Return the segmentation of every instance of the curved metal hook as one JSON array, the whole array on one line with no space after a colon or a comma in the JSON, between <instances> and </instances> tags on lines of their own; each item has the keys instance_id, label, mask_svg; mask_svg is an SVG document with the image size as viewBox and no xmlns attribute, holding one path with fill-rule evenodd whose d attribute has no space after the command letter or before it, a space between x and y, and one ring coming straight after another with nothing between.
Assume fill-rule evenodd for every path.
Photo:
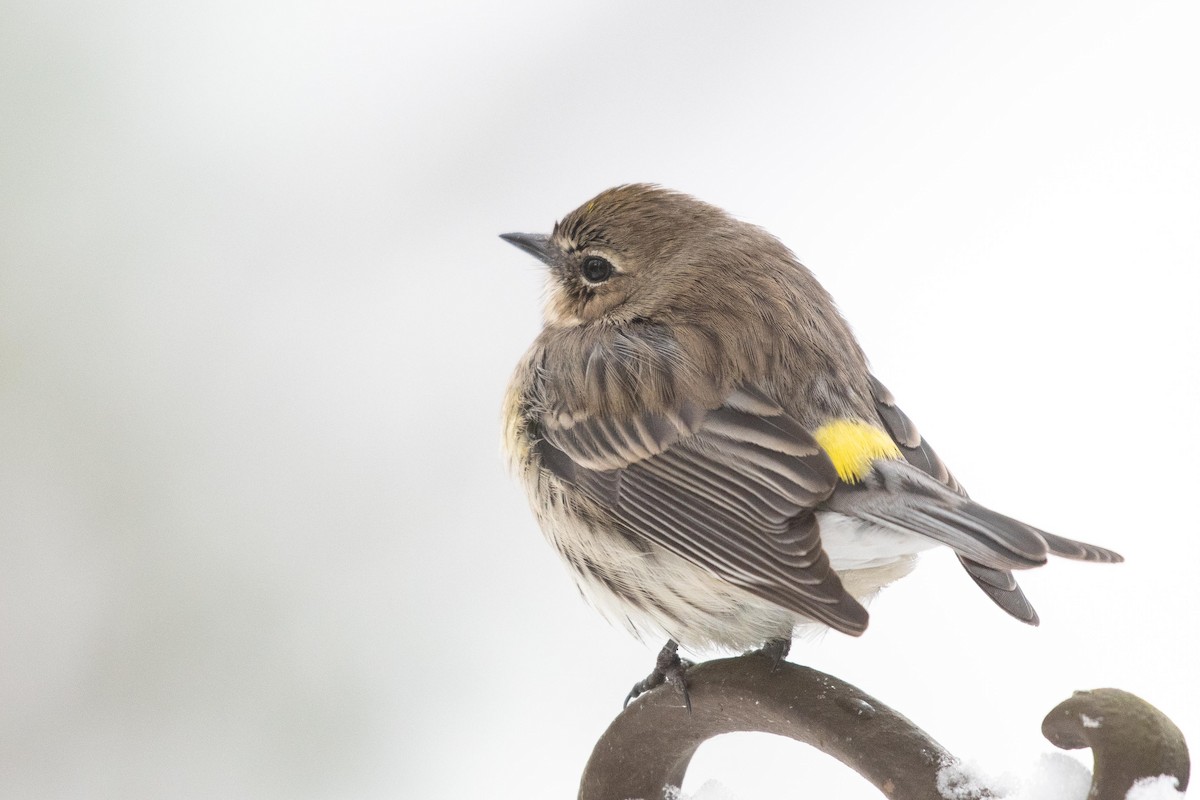
<instances>
[{"instance_id":1,"label":"curved metal hook","mask_svg":"<svg viewBox=\"0 0 1200 800\"><path fill-rule=\"evenodd\" d=\"M778 734L812 745L852 768L892 800L943 800L937 788L938 772L959 761L904 716L850 684L815 670L754 653L695 665L686 672L692 709L689 714L676 688L666 684L642 695L616 718L598 742L583 772L579 800L660 800L665 786L680 786L693 755L705 740L724 733L754 731ZM1099 800L1122 800L1137 778L1174 775L1181 790L1188 784L1189 759L1182 733L1165 715L1136 696L1116 689L1100 689L1078 693L1051 711L1043 723L1043 732L1058 748L1092 747L1096 763L1090 797ZM984 788L979 797L992 796Z\"/></svg>"},{"instance_id":2,"label":"curved metal hook","mask_svg":"<svg viewBox=\"0 0 1200 800\"><path fill-rule=\"evenodd\" d=\"M1159 710L1137 696L1119 689L1104 688L1078 692L1054 708L1042 722L1042 734L1054 745L1063 749L1092 748L1095 765L1089 800L1123 800L1130 787L1140 778L1168 775L1175 777L1179 791L1187 789L1190 771L1190 759L1183 734L1175 724Z\"/></svg>"},{"instance_id":3,"label":"curved metal hook","mask_svg":"<svg viewBox=\"0 0 1200 800\"><path fill-rule=\"evenodd\" d=\"M857 771L889 797L898 800L942 800L935 787L937 771L955 758L905 717L851 685L819 671L786 662L777 664L768 656L752 653L738 657L711 661L691 666L686 674L693 712L688 712L675 688L666 684L641 696L616 718L598 742L585 769L579 791L579 800L609 800L629 798L660 799L665 785L679 786L696 749L707 739L728 732L757 731L784 735L819 748Z\"/></svg>"}]
</instances>

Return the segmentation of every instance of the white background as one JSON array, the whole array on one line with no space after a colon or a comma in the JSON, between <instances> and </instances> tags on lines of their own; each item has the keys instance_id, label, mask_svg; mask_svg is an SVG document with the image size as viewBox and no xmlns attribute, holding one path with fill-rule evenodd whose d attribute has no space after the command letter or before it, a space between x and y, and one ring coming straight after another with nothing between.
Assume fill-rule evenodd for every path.
<instances>
[{"instance_id":1,"label":"white background","mask_svg":"<svg viewBox=\"0 0 1200 800\"><path fill-rule=\"evenodd\" d=\"M910 716L950 749L994 769L1022 769L1049 746L1038 733L1042 715L1074 690L1114 685L1147 697L1200 742L1197 483L1200 446L1200 12L1194 2L589 4L227 0L196 2L7 0L0 9L0 796L36 798L571 798L591 747L662 643L638 643L583 605L499 458L499 404L510 371L540 325L541 268L495 235L540 230L600 190L622 182L650 180L694 194L777 233L834 293L883 379L977 500L1045 528L1123 551L1118 568L1058 562L1021 578L1044 623L1027 629L994 608L945 553L878 598L866 636L796 644L791 659L843 676ZM715 776L739 796L877 797L862 780L801 745L747 734L704 746L687 786Z\"/></svg>"}]
</instances>

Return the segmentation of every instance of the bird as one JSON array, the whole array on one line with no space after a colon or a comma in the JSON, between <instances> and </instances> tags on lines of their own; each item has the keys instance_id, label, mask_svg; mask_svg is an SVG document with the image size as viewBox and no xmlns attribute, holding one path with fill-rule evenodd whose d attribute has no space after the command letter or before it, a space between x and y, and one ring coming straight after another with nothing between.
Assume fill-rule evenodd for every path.
<instances>
[{"instance_id":1,"label":"bird","mask_svg":"<svg viewBox=\"0 0 1200 800\"><path fill-rule=\"evenodd\" d=\"M800 632L831 629L858 637L869 625L865 605L881 588L912 572L919 553L941 545L952 550L970 578L1002 611L1031 626L1040 620L1012 573L1045 565L1049 555L1091 562L1121 562L1112 550L1054 535L973 502L870 367L861 347L826 289L776 236L701 200L654 184L636 183L607 189L557 221L549 234L509 233L500 237L543 263L548 277L543 328L517 366L503 401L504 442L510 466L523 485L540 528L565 561L584 597L603 614L640 637L667 637L650 674L634 685L625 702L668 680L678 685L690 707L681 648L693 652L762 650L779 663Z\"/></svg>"}]
</instances>

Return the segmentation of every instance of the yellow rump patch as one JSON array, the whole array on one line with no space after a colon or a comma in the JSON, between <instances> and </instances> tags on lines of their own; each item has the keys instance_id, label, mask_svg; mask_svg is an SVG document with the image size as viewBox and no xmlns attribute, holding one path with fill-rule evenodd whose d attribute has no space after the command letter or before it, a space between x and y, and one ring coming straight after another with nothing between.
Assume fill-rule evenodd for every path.
<instances>
[{"instance_id":1,"label":"yellow rump patch","mask_svg":"<svg viewBox=\"0 0 1200 800\"><path fill-rule=\"evenodd\" d=\"M902 456L897 445L884 430L859 420L849 419L838 419L825 424L815 431L814 438L831 460L841 480L847 483L856 483L862 480L870 471L874 462L879 459L898 459Z\"/></svg>"}]
</instances>

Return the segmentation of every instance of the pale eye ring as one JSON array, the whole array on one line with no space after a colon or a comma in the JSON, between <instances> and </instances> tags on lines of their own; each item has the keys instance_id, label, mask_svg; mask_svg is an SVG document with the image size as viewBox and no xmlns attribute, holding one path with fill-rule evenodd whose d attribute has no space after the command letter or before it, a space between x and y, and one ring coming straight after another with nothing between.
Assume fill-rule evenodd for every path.
<instances>
[{"instance_id":1,"label":"pale eye ring","mask_svg":"<svg viewBox=\"0 0 1200 800\"><path fill-rule=\"evenodd\" d=\"M610 261L600 256L592 255L585 258L581 264L580 273L587 282L595 284L606 282L612 275L615 269Z\"/></svg>"}]
</instances>

